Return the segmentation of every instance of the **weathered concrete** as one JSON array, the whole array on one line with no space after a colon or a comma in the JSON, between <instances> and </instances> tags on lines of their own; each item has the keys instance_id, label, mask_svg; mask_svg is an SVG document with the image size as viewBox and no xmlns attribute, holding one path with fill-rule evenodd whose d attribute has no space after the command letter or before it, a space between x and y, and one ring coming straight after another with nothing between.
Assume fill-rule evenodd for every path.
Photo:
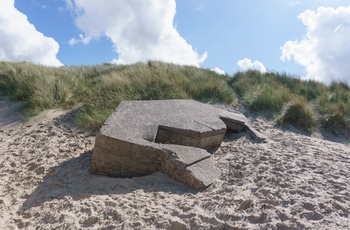
<instances>
[{"instance_id":1,"label":"weathered concrete","mask_svg":"<svg viewBox=\"0 0 350 230\"><path fill-rule=\"evenodd\" d=\"M252 124L246 123L246 129L255 141L260 142L264 141L268 138L267 137L256 130L250 125Z\"/></svg>"},{"instance_id":2,"label":"weathered concrete","mask_svg":"<svg viewBox=\"0 0 350 230\"><path fill-rule=\"evenodd\" d=\"M122 102L101 128L100 132L97 136L92 158L91 173L101 174L118 177L129 177L146 175L159 170L165 172L171 177L195 188L206 188L220 175L209 153L205 150L220 146L227 128L239 132L246 128L247 120L243 115L235 113L206 104L190 100L165 100L161 101L126 101Z\"/></svg>"}]
</instances>

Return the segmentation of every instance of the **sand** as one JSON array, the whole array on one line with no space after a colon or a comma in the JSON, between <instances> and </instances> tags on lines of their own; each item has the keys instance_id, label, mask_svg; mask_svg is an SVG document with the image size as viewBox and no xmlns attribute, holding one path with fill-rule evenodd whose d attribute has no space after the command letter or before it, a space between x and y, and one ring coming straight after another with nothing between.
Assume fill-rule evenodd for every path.
<instances>
[{"instance_id":1,"label":"sand","mask_svg":"<svg viewBox=\"0 0 350 230\"><path fill-rule=\"evenodd\" d=\"M229 134L218 151L214 155L215 161L222 174L209 189L201 191L191 189L159 172L144 177L125 179L111 178L93 175L88 172L94 141L94 134L74 129L71 122L74 111L69 113L57 110L50 111L24 124L15 116L17 106L4 100L0 104L0 229L203 229L350 229L350 147L344 144L326 140L320 135L310 136L287 129L276 127L274 123L260 118L251 118L252 125L270 139L264 143L256 143L247 134Z\"/></svg>"}]
</instances>

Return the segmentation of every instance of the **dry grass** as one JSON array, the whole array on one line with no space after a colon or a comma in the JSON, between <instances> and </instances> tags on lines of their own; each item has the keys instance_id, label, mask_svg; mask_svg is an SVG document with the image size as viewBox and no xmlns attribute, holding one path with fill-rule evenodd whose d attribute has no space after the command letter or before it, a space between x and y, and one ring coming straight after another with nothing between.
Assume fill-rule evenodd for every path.
<instances>
[{"instance_id":1,"label":"dry grass","mask_svg":"<svg viewBox=\"0 0 350 230\"><path fill-rule=\"evenodd\" d=\"M131 65L109 65L61 67L57 68L40 66L28 63L10 63L4 62L0 63L0 94L8 96L13 100L20 100L26 103L24 112L30 116L37 114L46 109L58 107L70 107L81 105L79 115L76 120L79 125L96 129L102 124L122 100L148 100L171 99L193 99L205 102L217 102L232 103L236 101L235 94L226 82L226 77L217 74L210 70L187 66L182 66L151 61L147 63L138 63Z\"/></svg>"},{"instance_id":2,"label":"dry grass","mask_svg":"<svg viewBox=\"0 0 350 230\"><path fill-rule=\"evenodd\" d=\"M316 128L316 120L315 115L313 111L306 101L305 97L297 96L289 103L287 105L285 110L282 115L278 120L279 125L280 124L291 124L303 130L311 132L312 131Z\"/></svg>"},{"instance_id":3,"label":"dry grass","mask_svg":"<svg viewBox=\"0 0 350 230\"><path fill-rule=\"evenodd\" d=\"M262 74L256 71L249 71L245 72L239 72L235 74L229 82L230 86L235 90L240 98L245 104L249 108L255 111L267 111L274 114L278 119L278 123L289 123L306 130L312 130L318 127L322 127L335 133L338 134L350 131L350 86L345 82L333 82L328 86L322 83L314 81L303 81L297 78L277 73L270 73ZM282 109L288 107L283 111Z\"/></svg>"},{"instance_id":4,"label":"dry grass","mask_svg":"<svg viewBox=\"0 0 350 230\"><path fill-rule=\"evenodd\" d=\"M80 126L98 129L118 104L124 100L192 99L204 102L211 102L236 103L236 94L246 107L254 111L267 111L275 117L279 117L279 123L289 123L310 131L316 127L322 127L339 134L339 130L350 132L350 86L344 82L334 82L328 86L317 81L303 81L296 77L271 72L263 74L256 71L239 72L231 76L223 76L207 69L150 61L146 63L138 63L130 65L115 65L107 64L91 66L47 67L26 63L18 63L0 62L0 95L7 96L12 100L20 100L25 102L24 113L30 116L37 114L46 109L60 107L69 109L80 104L80 109L76 121Z\"/></svg>"}]
</instances>

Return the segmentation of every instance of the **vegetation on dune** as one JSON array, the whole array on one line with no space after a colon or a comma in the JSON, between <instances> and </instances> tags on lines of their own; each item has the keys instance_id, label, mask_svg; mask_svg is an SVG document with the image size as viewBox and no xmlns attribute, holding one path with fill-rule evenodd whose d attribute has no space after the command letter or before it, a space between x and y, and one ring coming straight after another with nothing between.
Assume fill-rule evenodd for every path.
<instances>
[{"instance_id":1,"label":"vegetation on dune","mask_svg":"<svg viewBox=\"0 0 350 230\"><path fill-rule=\"evenodd\" d=\"M311 131L315 128L316 124L316 121L315 116L313 111L306 101L305 97L299 96L297 96L291 100L291 102L286 105L286 109L282 114L276 121L280 124L291 124L306 131Z\"/></svg>"},{"instance_id":2,"label":"vegetation on dune","mask_svg":"<svg viewBox=\"0 0 350 230\"><path fill-rule=\"evenodd\" d=\"M216 102L231 103L236 100L235 94L226 82L226 78L210 70L187 66L182 66L150 61L146 63L138 63L131 65L114 65L108 64L93 66L47 67L26 63L12 63L4 62L0 63L0 94L8 96L12 100L20 100L25 102L24 112L30 116L35 115L46 109L58 107L69 108L80 104L79 114L76 121L79 125L92 128L98 128L118 105L123 100L148 100L171 99L193 99L205 102Z\"/></svg>"},{"instance_id":3,"label":"vegetation on dune","mask_svg":"<svg viewBox=\"0 0 350 230\"><path fill-rule=\"evenodd\" d=\"M308 131L321 127L331 131L336 134L349 133L350 129L350 88L347 82L333 82L328 86L319 82L310 80L304 81L294 77L272 72L263 74L256 71L249 71L245 72L237 72L228 82L242 100L245 105L254 111L266 111L271 112L277 117L277 122L280 124L288 123Z\"/></svg>"},{"instance_id":4,"label":"vegetation on dune","mask_svg":"<svg viewBox=\"0 0 350 230\"><path fill-rule=\"evenodd\" d=\"M319 98L318 105L318 110L321 116L321 124L324 128L328 129L337 134L350 130L350 88L348 84L344 82L332 82L327 93L323 95Z\"/></svg>"},{"instance_id":5,"label":"vegetation on dune","mask_svg":"<svg viewBox=\"0 0 350 230\"><path fill-rule=\"evenodd\" d=\"M138 63L130 65L118 65L106 64L91 66L46 67L29 63L18 63L0 62L0 96L6 96L13 100L19 100L25 102L24 113L30 116L35 115L46 109L55 108L72 108L79 105L79 111L76 121L78 125L95 129L100 127L106 119L122 100L193 99L204 102L212 102L235 103L238 97L245 107L253 111L264 111L276 118L279 124L288 123L309 131L319 127L323 127L336 133L350 132L350 86L344 82L332 82L329 86L315 81L303 81L298 78L284 74L270 72L263 74L256 71L238 72L232 76L224 75L219 75L208 69L170 64L154 61L150 61L146 63Z\"/></svg>"},{"instance_id":6,"label":"vegetation on dune","mask_svg":"<svg viewBox=\"0 0 350 230\"><path fill-rule=\"evenodd\" d=\"M328 91L328 87L321 83L314 81L303 81L297 78L278 73L270 72L263 74L256 71L248 71L246 72L237 72L229 81L230 85L250 108L257 111L266 110L271 110L277 112L282 111L283 106L291 100L295 95L304 97L306 100L311 101L323 95Z\"/></svg>"}]
</instances>

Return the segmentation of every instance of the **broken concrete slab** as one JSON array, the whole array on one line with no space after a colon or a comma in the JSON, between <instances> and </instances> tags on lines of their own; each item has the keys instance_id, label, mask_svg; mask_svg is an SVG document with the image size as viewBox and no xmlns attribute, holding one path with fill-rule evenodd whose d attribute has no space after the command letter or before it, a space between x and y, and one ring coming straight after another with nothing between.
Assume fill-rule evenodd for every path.
<instances>
[{"instance_id":1,"label":"broken concrete slab","mask_svg":"<svg viewBox=\"0 0 350 230\"><path fill-rule=\"evenodd\" d=\"M176 145L168 145L162 148L165 154L163 155L161 165L160 171L164 172L174 179L180 181L185 184L191 187L199 189L205 188L211 185L215 179L220 176L220 172L215 166L215 164L211 157L213 157L206 150L198 148Z\"/></svg>"},{"instance_id":2,"label":"broken concrete slab","mask_svg":"<svg viewBox=\"0 0 350 230\"><path fill-rule=\"evenodd\" d=\"M247 123L246 122L246 126L245 124L247 130L252 137L255 141L260 142L267 140L267 137L253 128L251 124Z\"/></svg>"},{"instance_id":3,"label":"broken concrete slab","mask_svg":"<svg viewBox=\"0 0 350 230\"><path fill-rule=\"evenodd\" d=\"M164 172L175 179L195 188L204 188L210 185L220 174L206 149L219 147L224 137L227 128L240 133L245 127L248 121L243 115L214 107L210 105L191 100L162 100L158 101L123 101L105 123L97 136L93 153L90 171L93 173L119 177L129 177L146 175L159 170Z\"/></svg>"},{"instance_id":4,"label":"broken concrete slab","mask_svg":"<svg viewBox=\"0 0 350 230\"><path fill-rule=\"evenodd\" d=\"M208 187L209 186L213 183L213 180L219 178L221 174L219 170L216 168L214 160L212 158L208 158L204 160L192 165L187 167L186 174L185 172L181 181L186 180L186 184L194 188L199 188L199 189Z\"/></svg>"}]
</instances>

